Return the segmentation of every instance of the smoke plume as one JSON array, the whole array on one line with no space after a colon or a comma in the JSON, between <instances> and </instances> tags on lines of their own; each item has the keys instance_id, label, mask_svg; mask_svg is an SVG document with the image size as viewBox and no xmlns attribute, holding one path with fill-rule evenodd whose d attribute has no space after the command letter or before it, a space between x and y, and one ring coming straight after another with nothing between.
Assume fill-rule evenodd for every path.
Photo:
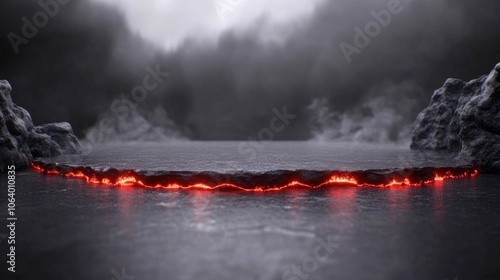
<instances>
[{"instance_id":1,"label":"smoke plume","mask_svg":"<svg viewBox=\"0 0 500 280\"><path fill-rule=\"evenodd\" d=\"M491 69L500 59L499 1L438 0L401 1L402 12L391 15L390 23L382 27L376 36L371 37L368 45L346 58L341 42L354 46L358 30L366 31L365 27L375 20L374 14L388 9L389 0L326 0L318 4L313 12L287 25L277 25L270 19L262 18L249 28L227 31L211 41L192 36L173 49L165 50L129 30L127 20L116 8L84 0L73 0L59 6L60 11L26 43L19 44L19 53L15 53L8 34L23 36L24 17L30 21L41 8L38 2L25 0L7 0L3 3L0 30L0 78L9 80L13 88L13 100L30 111L35 122L69 121L81 137L105 115L110 113L113 102L128 95L143 82L148 67L158 67L171 74L132 109L151 113L157 108L164 111L169 120L152 125L168 135L182 135L199 140L243 140L267 126L275 108L287 107L289 112L297 116L275 140L336 139L353 139L363 141L403 141L418 112L427 105L434 90L442 85L447 78L454 77L469 80ZM262 34L279 27L284 35L276 40L263 40Z\"/></svg>"}]
</instances>

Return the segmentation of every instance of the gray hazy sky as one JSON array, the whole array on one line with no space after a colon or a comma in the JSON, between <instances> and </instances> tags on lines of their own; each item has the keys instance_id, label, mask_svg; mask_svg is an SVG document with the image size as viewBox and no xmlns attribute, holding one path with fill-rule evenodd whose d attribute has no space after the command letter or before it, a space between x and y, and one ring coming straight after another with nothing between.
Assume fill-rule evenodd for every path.
<instances>
[{"instance_id":1,"label":"gray hazy sky","mask_svg":"<svg viewBox=\"0 0 500 280\"><path fill-rule=\"evenodd\" d=\"M349 64L340 47L342 43L355 44L357 28L362 29L375 20L371 11L382 11L392 0L318 0L314 1L270 0L223 0L214 3L220 7L234 3L221 21L212 0L157 0L143 1L121 0L71 0L29 43L20 45L20 54L15 54L7 36L10 32L22 33L23 17L31 18L40 8L35 0L6 0L0 11L0 79L8 79L13 87L16 102L30 111L36 123L70 121L79 135L99 120L113 102L142 82L146 66L160 65L172 77L140 104L142 110L149 112L160 106L175 124L189 131L191 139L208 140L241 140L258 134L274 116L273 109L285 108L297 116L283 132L275 135L277 140L297 140L310 139L314 130L324 124L347 135L381 131L397 141L401 132L409 129L420 111L428 105L432 93L451 77L469 80L488 73L500 59L499 0L401 0L404 9L360 50L351 56ZM270 40L278 44L266 44Z\"/></svg>"},{"instance_id":2,"label":"gray hazy sky","mask_svg":"<svg viewBox=\"0 0 500 280\"><path fill-rule=\"evenodd\" d=\"M256 23L257 18L273 24L273 28L269 28L260 34L263 40L274 40L281 37L286 31L282 29L298 23L312 14L316 5L324 0L210 0L152 0L148 1L124 0L93 0L93 1L105 3L118 8L124 14L131 29L161 48L170 49L176 46L183 40L187 38L206 39L214 39L225 30L243 30Z\"/></svg>"}]
</instances>

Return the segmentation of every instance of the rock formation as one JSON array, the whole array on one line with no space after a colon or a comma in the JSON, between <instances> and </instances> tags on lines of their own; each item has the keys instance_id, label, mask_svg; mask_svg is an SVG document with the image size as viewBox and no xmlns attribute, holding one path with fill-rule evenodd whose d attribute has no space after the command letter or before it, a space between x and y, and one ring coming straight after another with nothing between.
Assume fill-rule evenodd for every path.
<instances>
[{"instance_id":1,"label":"rock formation","mask_svg":"<svg viewBox=\"0 0 500 280\"><path fill-rule=\"evenodd\" d=\"M486 171L495 172L500 172L500 62L488 76L483 76L467 83L456 79L449 79L442 88L435 91L429 107L422 111L417 118L415 127L413 131L411 148L425 150L443 150L457 153L462 158L468 159Z\"/></svg>"},{"instance_id":2,"label":"rock formation","mask_svg":"<svg viewBox=\"0 0 500 280\"><path fill-rule=\"evenodd\" d=\"M47 157L80 153L81 149L78 138L74 135L70 124L66 123L55 123L38 126L34 126L30 114L24 109L13 103L11 95L12 88L8 82L4 80L0 80L0 173L5 172L8 165L15 165L17 170L27 168L32 159L38 157Z\"/></svg>"}]
</instances>

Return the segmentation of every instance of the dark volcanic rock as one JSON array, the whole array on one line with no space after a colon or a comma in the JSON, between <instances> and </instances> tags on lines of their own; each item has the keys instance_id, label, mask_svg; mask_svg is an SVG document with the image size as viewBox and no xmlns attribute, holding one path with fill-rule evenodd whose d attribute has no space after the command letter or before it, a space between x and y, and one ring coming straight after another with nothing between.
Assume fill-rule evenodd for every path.
<instances>
[{"instance_id":1,"label":"dark volcanic rock","mask_svg":"<svg viewBox=\"0 0 500 280\"><path fill-rule=\"evenodd\" d=\"M11 85L6 81L0 81L0 164L0 173L6 171L8 165L14 165L18 168L25 168L28 166L31 155L27 142L29 133L29 129L33 129L33 125L30 117L27 111L13 104L10 93L11 93Z\"/></svg>"},{"instance_id":2,"label":"dark volcanic rock","mask_svg":"<svg viewBox=\"0 0 500 280\"><path fill-rule=\"evenodd\" d=\"M463 106L459 107L457 111L460 111L460 121L461 127L459 136L462 142L462 146L461 155L472 159L476 161L481 165L492 171L500 171L500 81L499 77L500 69L500 62L484 81L481 88L477 87L469 94L470 98L469 102L464 102Z\"/></svg>"},{"instance_id":3,"label":"dark volcanic rock","mask_svg":"<svg viewBox=\"0 0 500 280\"><path fill-rule=\"evenodd\" d=\"M453 129L450 125L455 113L461 94L466 83L457 79L448 79L442 88L435 91L432 97L430 105L418 115L412 137L411 149L418 149L441 150L450 150L451 146L449 141L452 141Z\"/></svg>"},{"instance_id":4,"label":"dark volcanic rock","mask_svg":"<svg viewBox=\"0 0 500 280\"><path fill-rule=\"evenodd\" d=\"M33 157L48 157L69 154L77 154L81 152L81 147L78 139L74 134L71 125L68 123L64 122L62 123L56 123L46 124L35 127L29 138L28 144L30 148Z\"/></svg>"},{"instance_id":5,"label":"dark volcanic rock","mask_svg":"<svg viewBox=\"0 0 500 280\"><path fill-rule=\"evenodd\" d=\"M10 85L7 81L0 81L0 173L5 172L8 165L15 165L17 170L27 168L33 157L46 157L69 154L79 153L81 149L79 141L73 133L71 126L67 123L60 123L48 124L36 127L33 124L30 114L24 109L16 105L12 102L11 93L12 89Z\"/></svg>"},{"instance_id":6,"label":"dark volcanic rock","mask_svg":"<svg viewBox=\"0 0 500 280\"><path fill-rule=\"evenodd\" d=\"M412 137L411 149L440 150L446 150L452 152L459 152L460 157L468 159L488 171L500 172L500 62L488 76L484 76L478 79L465 83L459 80L448 80L443 87L435 92L430 105L419 114Z\"/></svg>"}]
</instances>

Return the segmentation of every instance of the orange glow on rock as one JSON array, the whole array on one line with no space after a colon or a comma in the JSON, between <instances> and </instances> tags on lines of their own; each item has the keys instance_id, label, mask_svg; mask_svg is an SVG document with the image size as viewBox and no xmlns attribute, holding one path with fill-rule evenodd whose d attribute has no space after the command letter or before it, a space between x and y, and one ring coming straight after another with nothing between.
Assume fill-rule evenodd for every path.
<instances>
[{"instance_id":1,"label":"orange glow on rock","mask_svg":"<svg viewBox=\"0 0 500 280\"><path fill-rule=\"evenodd\" d=\"M457 169L451 168L447 170L442 168L438 168L429 175L430 171L426 170L425 176L413 178L409 177L399 177L395 171L387 171L387 174L380 174L374 171L370 175L376 174L382 181L377 183L371 182L370 177L361 172L333 172L327 179L315 184L293 179L289 183L285 183L281 185L261 185L257 184L243 186L236 183L222 183L222 184L198 182L194 183L179 183L165 175L159 182L151 183L144 183L151 179L145 175L137 173L133 171L124 171L114 170L113 176L106 177L106 171L97 171L87 167L80 167L83 171L75 167L65 166L54 164L47 164L40 162L34 162L31 166L35 171L50 175L59 175L68 178L84 179L88 184L95 184L120 187L131 186L135 186L153 189L178 190L209 190L228 189L245 191L250 192L258 192L281 191L285 189L299 187L313 189L329 186L339 185L365 187L419 186L439 182L449 179L472 178L478 174L478 170L467 167L462 167ZM415 173L410 171L409 176Z\"/></svg>"}]
</instances>

